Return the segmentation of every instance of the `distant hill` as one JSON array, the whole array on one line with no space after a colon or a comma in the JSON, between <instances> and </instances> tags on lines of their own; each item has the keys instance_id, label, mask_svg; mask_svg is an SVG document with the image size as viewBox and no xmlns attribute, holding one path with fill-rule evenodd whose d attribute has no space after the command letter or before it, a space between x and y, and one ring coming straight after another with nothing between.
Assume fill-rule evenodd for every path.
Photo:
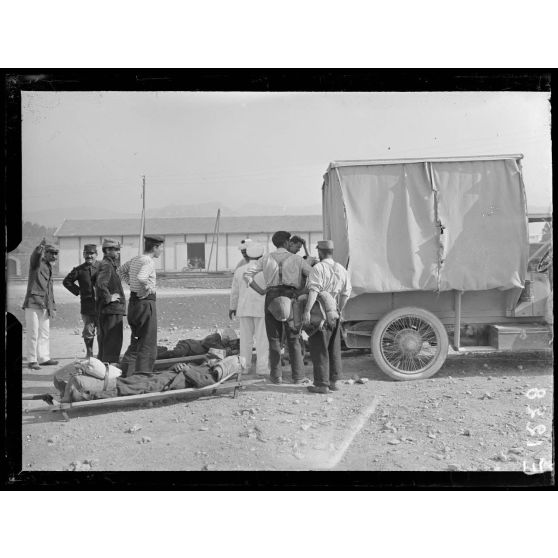
<instances>
[{"instance_id":1,"label":"distant hill","mask_svg":"<svg viewBox=\"0 0 558 558\"><path fill-rule=\"evenodd\" d=\"M292 215L320 215L322 211L320 204L310 205L289 205L282 206L253 203L243 205L235 209L224 206L216 202L210 202L201 204L181 205L170 205L159 208L147 209L147 218L182 217L215 217L219 208L222 216L269 216ZM139 213L129 213L116 211L106 208L86 206L82 207L60 208L30 212L23 211L23 220L46 227L59 227L65 219L122 219L139 218ZM529 213L547 213L550 208L539 206L529 206Z\"/></svg>"},{"instance_id":2,"label":"distant hill","mask_svg":"<svg viewBox=\"0 0 558 558\"><path fill-rule=\"evenodd\" d=\"M47 227L59 227L65 219L77 219L128 218L133 218L138 216L136 214L114 211L110 209L97 207L83 206L78 207L62 208L57 208L39 211L23 211L23 220Z\"/></svg>"},{"instance_id":3,"label":"distant hill","mask_svg":"<svg viewBox=\"0 0 558 558\"><path fill-rule=\"evenodd\" d=\"M148 208L146 212L147 218L183 217L215 217L219 208L222 216L267 216L290 215L321 215L321 206L317 204L310 206L276 206L260 204L247 204L236 209L232 209L215 202L186 205L170 205L159 208ZM47 227L59 227L65 219L122 219L139 218L139 213L126 213L104 208L87 206L83 207L60 208L31 212L23 211L23 220Z\"/></svg>"}]
</instances>

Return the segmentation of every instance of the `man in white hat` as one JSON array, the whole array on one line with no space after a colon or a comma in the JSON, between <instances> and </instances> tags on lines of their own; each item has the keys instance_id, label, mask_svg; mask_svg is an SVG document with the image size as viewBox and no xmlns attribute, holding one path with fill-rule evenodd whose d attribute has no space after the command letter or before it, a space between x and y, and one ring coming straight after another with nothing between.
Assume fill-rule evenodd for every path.
<instances>
[{"instance_id":1,"label":"man in white hat","mask_svg":"<svg viewBox=\"0 0 558 558\"><path fill-rule=\"evenodd\" d=\"M235 272L240 266L243 266L251 261L250 260L250 259L247 255L247 248L249 244L253 242L251 238L246 238L241 241L239 245L239 249L242 255L242 259L238 262L235 268Z\"/></svg>"},{"instance_id":2,"label":"man in white hat","mask_svg":"<svg viewBox=\"0 0 558 558\"><path fill-rule=\"evenodd\" d=\"M238 317L240 324L240 356L246 358L246 370L250 370L252 359L252 350L255 339L256 353L257 357L256 370L257 375L269 375L269 348L265 325L265 296L248 287L244 279L244 273L253 261L257 261L263 256L264 248L259 244L250 241L246 248L246 254L249 260L235 270L231 289L229 319ZM262 272L254 276L254 280L262 289L266 288Z\"/></svg>"},{"instance_id":3,"label":"man in white hat","mask_svg":"<svg viewBox=\"0 0 558 558\"><path fill-rule=\"evenodd\" d=\"M329 293L337 305L339 317L351 293L351 285L347 270L340 264L333 260L333 240L320 240L317 245L320 262L313 267L307 283L309 294L302 320L305 326L309 326L311 319L311 311L318 298L319 293L324 292ZM310 392L323 394L339 389L339 381L342 371L340 318L336 318L333 323L324 322L323 328L313 332L309 338L310 352L313 364L314 380L314 385L307 388Z\"/></svg>"}]
</instances>

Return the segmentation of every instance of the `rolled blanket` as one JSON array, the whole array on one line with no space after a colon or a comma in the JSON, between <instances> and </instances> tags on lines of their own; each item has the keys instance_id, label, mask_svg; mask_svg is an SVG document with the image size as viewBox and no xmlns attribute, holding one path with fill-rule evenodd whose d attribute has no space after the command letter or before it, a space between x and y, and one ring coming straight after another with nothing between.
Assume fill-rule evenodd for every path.
<instances>
[{"instance_id":1,"label":"rolled blanket","mask_svg":"<svg viewBox=\"0 0 558 558\"><path fill-rule=\"evenodd\" d=\"M115 388L116 384L116 378L121 375L121 370L111 365L105 366L105 364L96 358L92 358L75 361L59 369L55 374L53 380L53 384L60 394L62 402L79 401L89 399L89 393L103 390L111 390Z\"/></svg>"},{"instance_id":2,"label":"rolled blanket","mask_svg":"<svg viewBox=\"0 0 558 558\"><path fill-rule=\"evenodd\" d=\"M232 373L239 372L246 366L246 362L245 358L237 355L233 356L230 356L216 362L215 363L211 362L210 365L214 377L216 381L220 381L224 377L228 376Z\"/></svg>"},{"instance_id":3,"label":"rolled blanket","mask_svg":"<svg viewBox=\"0 0 558 558\"><path fill-rule=\"evenodd\" d=\"M310 315L310 324L301 328L310 336L316 332L328 328L332 329L335 325L340 316L337 307L337 302L331 294L325 291L318 292L316 301L311 310ZM302 304L301 314L308 298L304 296L298 299ZM296 320L294 324L296 330Z\"/></svg>"}]
</instances>

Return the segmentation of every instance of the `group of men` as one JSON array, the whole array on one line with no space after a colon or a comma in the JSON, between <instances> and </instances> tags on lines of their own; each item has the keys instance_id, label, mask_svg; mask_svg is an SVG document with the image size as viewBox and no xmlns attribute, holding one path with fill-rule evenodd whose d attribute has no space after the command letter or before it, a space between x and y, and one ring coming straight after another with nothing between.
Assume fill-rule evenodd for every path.
<instances>
[{"instance_id":1,"label":"group of men","mask_svg":"<svg viewBox=\"0 0 558 558\"><path fill-rule=\"evenodd\" d=\"M107 363L120 363L124 377L134 371L152 371L157 352L156 277L154 259L160 257L164 238L156 235L144 235L144 253L120 265L120 242L105 238L102 244L103 260L97 261L97 245L85 244L83 252L84 262L70 271L63 281L64 287L76 296L80 296L81 314L84 326L82 331L87 357L93 356L93 347L95 336L98 342L98 359ZM23 305L25 312L27 339L28 368L38 370L42 366L59 364L56 360L50 359L49 344L50 319L55 317L56 307L54 298L52 266L56 260L59 249L43 240L31 256L27 291ZM120 356L123 343L123 319L126 314L131 331L130 344L121 361ZM122 280L130 286L131 294L127 309Z\"/></svg>"},{"instance_id":2,"label":"group of men","mask_svg":"<svg viewBox=\"0 0 558 558\"><path fill-rule=\"evenodd\" d=\"M319 241L316 246L320 260L309 257L304 240L285 231L277 231L271 238L276 250L264 256L264 247L247 239L243 240L240 247L243 258L235 271L231 292L229 318L238 317L240 322L240 350L247 363L251 363L254 338L256 342L257 374L269 374L271 383L282 384L281 353L282 340L286 340L292 374L292 383L297 384L309 383L303 374L303 356L300 330L292 325L293 306L303 295L307 296L302 315L301 325L309 331L309 344L313 367L314 382L307 389L314 393L325 393L339 389L339 380L342 370L340 316L352 290L347 272L343 266L333 260L334 243L330 240ZM315 305L322 305L318 297L325 292L333 302L336 318L332 320L321 319L318 327L313 327L311 314ZM304 257L297 255L302 246L305 253Z\"/></svg>"},{"instance_id":3,"label":"group of men","mask_svg":"<svg viewBox=\"0 0 558 558\"><path fill-rule=\"evenodd\" d=\"M258 374L269 375L271 383L282 384L281 353L282 343L286 341L294 385L310 383L303 373L303 350L300 327L292 327L293 307L306 297L299 326L307 330L315 382L307 388L313 393L325 393L338 389L341 372L341 344L340 317L351 291L349 277L344 267L333 260L333 243L330 239L317 242L319 261L309 256L304 240L285 231L277 231L271 238L276 250L264 256L264 246L247 239L241 242L240 249L243 257L235 270L231 292L229 318L238 317L240 322L240 352L250 367L252 360L252 347L255 340ZM156 276L154 259L160 257L164 239L155 235L144 235L144 253L120 265L120 243L106 238L102 244L103 260L97 262L97 245L85 244L83 252L84 263L72 269L63 281L64 287L80 298L84 340L87 356L92 356L95 335L98 341L98 359L106 363L119 363L124 377L136 371L152 372L157 354ZM44 240L31 255L28 286L24 304L27 332L28 367L37 370L42 366L59 364L49 355L49 323L55 312L52 266L58 256L58 249ZM318 326L312 324L312 313L315 309L325 318L322 297L325 293L331 302L334 319L320 319ZM130 344L121 360L124 314L131 329ZM130 286L131 293L127 309L122 280ZM305 257L297 254L304 247Z\"/></svg>"}]
</instances>

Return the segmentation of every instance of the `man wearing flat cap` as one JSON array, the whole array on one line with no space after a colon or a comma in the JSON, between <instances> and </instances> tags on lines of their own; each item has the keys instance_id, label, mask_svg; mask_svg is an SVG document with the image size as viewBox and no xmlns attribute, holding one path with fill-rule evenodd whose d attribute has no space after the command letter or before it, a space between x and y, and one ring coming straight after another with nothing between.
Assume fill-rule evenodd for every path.
<instances>
[{"instance_id":1,"label":"man wearing flat cap","mask_svg":"<svg viewBox=\"0 0 558 558\"><path fill-rule=\"evenodd\" d=\"M314 385L307 388L310 392L323 394L339 389L339 381L342 372L340 319L341 313L351 293L351 286L348 274L344 267L333 260L334 243L330 240L318 241L317 248L320 261L313 267L308 279L307 285L309 293L302 320L305 326L310 326L312 310L319 297L326 292L326 298L332 301L334 308L325 308L320 300L321 311L325 319L321 320L322 326L310 334L309 341L311 358L313 363ZM328 320L326 310L330 311L336 317Z\"/></svg>"},{"instance_id":2,"label":"man wearing flat cap","mask_svg":"<svg viewBox=\"0 0 558 558\"><path fill-rule=\"evenodd\" d=\"M66 289L76 296L80 295L80 308L82 320L84 324L82 335L86 349L86 357L93 357L93 346L96 330L98 333L98 318L96 309L95 292L95 285L99 264L96 260L97 256L97 246L94 244L85 244L83 251L84 262L78 266L73 268L67 276L63 279L63 284Z\"/></svg>"},{"instance_id":3,"label":"man wearing flat cap","mask_svg":"<svg viewBox=\"0 0 558 558\"><path fill-rule=\"evenodd\" d=\"M292 300L298 295L298 291L304 286L305 278L312 272L312 267L301 257L288 251L290 235L288 231L276 231L272 237L272 242L277 250L263 257L245 271L244 276L249 286L261 294L265 294L265 318L266 332L269 344L270 366L270 379L273 384L282 384L281 355L281 341L284 330L286 333L293 383L300 384L308 381L303 375L303 360L299 334L286 325L291 310ZM264 291L254 283L253 278L262 271L266 287Z\"/></svg>"},{"instance_id":4,"label":"man wearing flat cap","mask_svg":"<svg viewBox=\"0 0 558 558\"><path fill-rule=\"evenodd\" d=\"M95 289L96 293L96 301L99 324L99 333L98 337L99 351L98 359L104 362L113 363L119 362L123 339L123 317L126 313L126 301L120 278L117 272L120 255L120 243L112 239L103 239L102 248L104 256L98 267Z\"/></svg>"},{"instance_id":5,"label":"man wearing flat cap","mask_svg":"<svg viewBox=\"0 0 558 558\"><path fill-rule=\"evenodd\" d=\"M54 318L56 310L53 288L52 266L56 261L59 251L57 247L47 243L44 237L42 241L35 249L30 258L27 291L22 308L25 310L28 368L35 370L40 370L40 366L55 365L59 362L50 358L49 338L50 318Z\"/></svg>"},{"instance_id":6,"label":"man wearing flat cap","mask_svg":"<svg viewBox=\"0 0 558 558\"><path fill-rule=\"evenodd\" d=\"M156 275L154 258L159 258L163 250L164 237L156 235L144 235L144 255L134 257L118 269L119 276L130 286L131 291L127 317L131 330L131 339L121 363L124 376L130 375L130 366L133 362L134 372L152 372L157 354L157 324L156 301Z\"/></svg>"}]
</instances>

